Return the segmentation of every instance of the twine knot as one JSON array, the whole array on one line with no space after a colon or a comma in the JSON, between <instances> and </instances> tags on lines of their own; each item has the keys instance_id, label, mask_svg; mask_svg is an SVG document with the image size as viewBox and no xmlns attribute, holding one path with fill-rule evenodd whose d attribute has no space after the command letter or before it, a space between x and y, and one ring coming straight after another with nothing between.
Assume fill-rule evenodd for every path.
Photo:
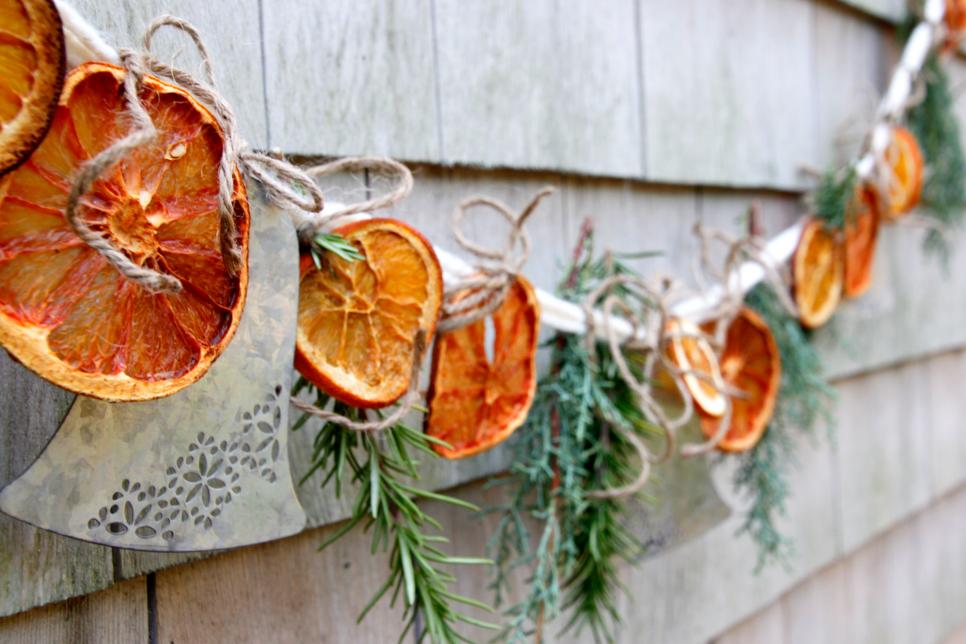
<instances>
[{"instance_id":1,"label":"twine knot","mask_svg":"<svg viewBox=\"0 0 966 644\"><path fill-rule=\"evenodd\" d=\"M508 206L497 200L481 196L471 197L460 203L454 213L451 224L453 235L460 246L479 260L477 272L445 290L442 307L443 314L437 328L440 333L450 332L473 323L489 315L502 304L514 281L529 257L531 250L531 240L524 226L542 200L556 191L551 187L544 187L536 193L519 213L514 213ZM470 209L483 205L497 212L511 225L503 249L487 248L477 244L467 237L460 226Z\"/></svg>"},{"instance_id":2,"label":"twine knot","mask_svg":"<svg viewBox=\"0 0 966 644\"><path fill-rule=\"evenodd\" d=\"M70 190L65 215L68 222L81 239L107 259L121 274L154 293L173 293L181 290L182 284L176 277L137 264L107 239L90 228L80 215L78 205L96 179L126 155L155 139L157 131L139 96L144 75L148 73L173 83L189 93L212 113L222 130L223 146L218 172L219 244L226 267L231 275L237 275L244 263L236 226L234 203L236 166L244 173L259 181L273 201L316 212L322 210L324 203L322 193L310 178L296 167L282 160L251 151L237 133L234 113L230 104L217 92L211 56L197 29L185 20L166 15L155 18L144 33L141 52L123 48L119 53L120 63L126 73L123 82L124 103L133 127L128 134L105 149L82 166ZM155 33L164 26L169 26L188 36L193 41L200 56L204 81L199 81L190 73L157 60L151 52L151 43Z\"/></svg>"}]
</instances>

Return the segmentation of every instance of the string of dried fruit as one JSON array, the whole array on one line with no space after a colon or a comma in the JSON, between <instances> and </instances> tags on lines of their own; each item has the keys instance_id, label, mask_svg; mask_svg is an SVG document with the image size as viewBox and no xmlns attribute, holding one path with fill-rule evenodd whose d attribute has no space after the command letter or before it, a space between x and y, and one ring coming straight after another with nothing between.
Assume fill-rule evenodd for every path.
<instances>
[{"instance_id":1,"label":"string of dried fruit","mask_svg":"<svg viewBox=\"0 0 966 644\"><path fill-rule=\"evenodd\" d=\"M511 572L522 565L530 570L523 599L506 610L508 621L502 636L508 641L520 641L534 635L539 642L548 623L565 611L571 612L564 628L589 628L597 638L609 639L619 618L614 602L620 586L616 564L622 559L634 559L643 549L637 537L626 529L622 517L627 500L593 498L594 491L625 485L636 477L639 467L634 448L614 426L644 436L657 433L642 413L632 390L619 374L603 345L590 357L583 337L559 333L551 342L550 370L538 385L533 407L513 447L513 464L510 475L498 482L507 487L508 502L487 510L500 516L489 545L496 564L496 604L502 603ZM610 275L630 273L619 257L594 258L590 226L585 226L567 278L559 290L560 296L578 302ZM536 546L531 545L532 529L536 530Z\"/></svg>"},{"instance_id":2,"label":"string of dried fruit","mask_svg":"<svg viewBox=\"0 0 966 644\"><path fill-rule=\"evenodd\" d=\"M419 499L432 499L476 511L472 504L418 488L417 454L436 456L433 450L451 447L399 421L384 427L366 420L366 409L384 409L414 388L426 344L434 335L442 299L442 275L432 247L419 233L397 220L373 218L341 227L334 238L316 236L302 259L295 363L302 376L292 396L307 387L315 391L315 407L324 410L331 402L333 415L349 422L323 422L315 437L311 468L302 482L318 471L323 472L322 486L332 481L338 498L350 484L357 486L350 520L321 546L329 545L360 524L372 532L372 548L389 551L389 577L359 614L359 621L391 589L393 604L402 595L405 626L401 638L421 620L426 629L417 637L429 636L433 642L465 641L455 628L459 621L488 629L492 626L455 610L455 602L489 610L486 605L448 590L455 578L439 566L487 564L489 560L448 556L438 546L447 539L429 531L442 529L439 523L418 506ZM311 417L307 412L293 428L298 429Z\"/></svg>"}]
</instances>

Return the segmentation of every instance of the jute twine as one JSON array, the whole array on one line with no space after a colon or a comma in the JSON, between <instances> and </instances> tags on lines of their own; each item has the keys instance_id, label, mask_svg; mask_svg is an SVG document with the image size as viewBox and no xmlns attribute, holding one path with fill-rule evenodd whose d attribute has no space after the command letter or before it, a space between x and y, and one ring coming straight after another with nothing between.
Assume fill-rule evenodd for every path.
<instances>
[{"instance_id":1,"label":"jute twine","mask_svg":"<svg viewBox=\"0 0 966 644\"><path fill-rule=\"evenodd\" d=\"M425 331L419 330L414 340L414 356L408 389L399 401L393 412L383 417L373 420L359 421L352 419L328 409L323 409L312 403L304 401L295 397L291 397L291 404L301 411L320 419L326 423L332 423L354 431L376 433L394 426L404 418L421 399L418 387L426 342Z\"/></svg>"},{"instance_id":2,"label":"jute twine","mask_svg":"<svg viewBox=\"0 0 966 644\"><path fill-rule=\"evenodd\" d=\"M698 222L693 230L700 242L700 251L695 269L695 277L704 293L709 290L711 280L721 294L719 301L711 310L708 316L713 326L713 334L704 338L715 351L719 359L725 347L727 331L744 306L745 290L740 277L740 267L747 262L758 264L763 270L763 282L769 284L784 308L794 317L798 317L797 307L789 293L790 276L780 263L774 260L768 252L758 220L757 204L753 204L749 214L749 235L737 239L720 231L706 229ZM707 453L716 448L728 433L732 414L732 399L746 397L746 392L735 390L722 381L708 381L719 393L723 394L726 404L725 412L718 422L716 432L704 442L691 444L682 447L682 456L689 457ZM716 269L712 256L712 247L716 241L727 249L722 269Z\"/></svg>"},{"instance_id":3,"label":"jute twine","mask_svg":"<svg viewBox=\"0 0 966 644\"><path fill-rule=\"evenodd\" d=\"M631 275L615 275L605 280L587 295L582 304L586 319L587 333L585 337L588 354L593 362L596 350L595 336L599 327L605 337L613 360L622 379L632 391L645 416L663 432L665 445L663 454L654 456L633 429L614 419L604 418L639 454L640 469L635 479L626 485L593 491L588 494L591 498L604 499L621 498L635 494L645 486L653 465L666 461L674 451L677 430L689 421L693 414L693 405L680 369L667 357L669 320L668 305L672 293L670 280L662 280L661 286L656 288L640 277ZM683 410L676 416L670 416L652 394L652 385L658 364L670 374L684 404ZM629 339L622 344L618 338L612 323L615 311L631 324L634 331ZM635 375L628 362L625 351L639 353L643 358L640 379ZM601 319L595 317L595 308L600 305ZM639 309L632 306L630 301L637 302Z\"/></svg>"},{"instance_id":4,"label":"jute twine","mask_svg":"<svg viewBox=\"0 0 966 644\"><path fill-rule=\"evenodd\" d=\"M309 244L317 234L331 230L350 218L393 206L410 194L413 187L412 173L405 165L387 157L346 157L305 169L305 173L313 179L348 172L375 172L395 179L395 185L390 191L363 201L346 205L334 210L315 213L305 213L304 219L297 223L300 239ZM359 421L291 396L291 402L294 407L327 423L332 423L354 431L377 433L392 427L402 420L422 398L418 389L427 340L425 332L420 329L415 336L413 346L413 360L408 389L391 413L378 419Z\"/></svg>"},{"instance_id":5,"label":"jute twine","mask_svg":"<svg viewBox=\"0 0 966 644\"><path fill-rule=\"evenodd\" d=\"M501 305L514 281L529 257L531 250L531 241L524 225L543 199L555 192L554 188L548 186L539 190L519 213L514 213L508 206L497 200L480 196L471 197L460 203L454 213L451 225L454 236L459 245L478 259L475 273L445 290L442 307L443 313L438 326L439 333L447 333L466 326L489 315ZM490 208L502 216L511 226L503 249L492 249L481 246L470 240L462 230L461 225L469 210L481 206Z\"/></svg>"},{"instance_id":6,"label":"jute twine","mask_svg":"<svg viewBox=\"0 0 966 644\"><path fill-rule=\"evenodd\" d=\"M224 141L218 172L219 186L218 198L220 218L219 242L226 266L231 274L237 274L244 261L238 242L234 216L235 166L261 183L269 197L279 203L317 212L323 208L323 194L305 173L283 160L252 151L237 133L234 112L217 90L210 54L198 31L187 21L166 15L156 18L148 27L143 38L142 51L119 50L120 62L125 71L123 90L126 111L132 127L128 135L109 146L82 166L70 190L65 214L68 222L83 241L101 254L124 276L152 292L171 293L180 291L183 285L176 277L136 264L121 250L88 226L78 211L83 198L97 178L127 155L154 140L158 133L139 95L145 74L151 74L179 86L191 94L212 113L221 128ZM155 32L167 25L191 38L200 55L204 81L199 81L190 73L157 60L151 53L151 42Z\"/></svg>"},{"instance_id":7,"label":"jute twine","mask_svg":"<svg viewBox=\"0 0 966 644\"><path fill-rule=\"evenodd\" d=\"M368 199L343 206L337 209L306 213L304 220L297 224L300 238L307 243L318 233L330 231L354 216L392 207L407 197L411 193L414 183L412 174L407 166L391 158L379 156L360 156L342 158L304 169L305 174L314 179L342 173L365 172L382 175L393 180L394 184L388 191Z\"/></svg>"}]
</instances>

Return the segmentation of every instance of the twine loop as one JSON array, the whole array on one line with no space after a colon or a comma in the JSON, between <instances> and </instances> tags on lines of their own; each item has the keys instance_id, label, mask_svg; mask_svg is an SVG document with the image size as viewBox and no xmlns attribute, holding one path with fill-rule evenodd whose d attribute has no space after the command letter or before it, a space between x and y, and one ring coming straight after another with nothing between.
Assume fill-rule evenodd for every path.
<instances>
[{"instance_id":1,"label":"twine loop","mask_svg":"<svg viewBox=\"0 0 966 644\"><path fill-rule=\"evenodd\" d=\"M515 213L503 203L495 199L479 196L469 198L460 203L454 212L451 224L453 235L460 246L478 259L477 272L445 290L442 307L442 317L438 325L438 332L445 333L464 327L489 315L502 304L508 292L530 255L532 244L525 225L542 200L556 191L548 186L539 190L519 213ZM470 209L482 206L499 213L511 226L503 248L497 249L484 247L470 240L462 230L462 223Z\"/></svg>"},{"instance_id":2,"label":"twine loop","mask_svg":"<svg viewBox=\"0 0 966 644\"><path fill-rule=\"evenodd\" d=\"M357 172L378 173L394 180L394 184L389 191L358 202L308 214L297 224L299 235L303 242L309 243L314 236L321 232L328 232L358 215L392 207L407 197L412 191L414 184L412 173L407 166L391 158L379 156L360 156L342 158L304 169L304 174L313 179L346 172Z\"/></svg>"},{"instance_id":3,"label":"twine loop","mask_svg":"<svg viewBox=\"0 0 966 644\"><path fill-rule=\"evenodd\" d=\"M649 477L652 465L666 461L674 451L677 430L689 421L693 414L693 406L681 374L667 355L669 319L667 304L672 295L671 282L665 279L657 289L636 275L621 274L609 277L588 294L582 304L586 319L587 333L585 337L589 359L594 363L596 347L595 338L598 328L603 332L613 361L621 378L632 391L644 415L663 432L665 447L660 455L653 455L633 429L614 419L604 418L634 448L640 457L640 469L636 478L624 486L596 490L589 495L595 498L620 498L635 494L644 487ZM684 404L683 410L676 416L669 416L651 392L658 364L670 374ZM619 339L612 323L615 311L632 325L633 333L623 344ZM641 377L635 376L624 351L637 353L644 358L640 368ZM594 309L600 304L601 319L597 319ZM632 306L631 301L637 302L639 309Z\"/></svg>"},{"instance_id":4,"label":"twine loop","mask_svg":"<svg viewBox=\"0 0 966 644\"><path fill-rule=\"evenodd\" d=\"M83 196L103 173L131 152L155 140L157 131L139 96L144 76L149 73L179 86L189 93L210 111L222 129L223 145L218 171L219 243L226 267L231 275L237 275L245 261L238 243L233 199L235 191L235 167L259 181L274 202L317 212L323 208L322 192L302 171L282 160L252 151L238 135L233 109L217 90L211 56L197 29L187 21L166 15L155 18L145 31L141 51L121 49L119 55L121 66L126 71L123 83L124 102L132 127L127 135L106 148L82 166L69 192L65 216L74 231L86 244L97 251L125 277L154 293L173 293L181 290L182 284L176 277L137 264L107 239L90 228L80 215L79 206ZM153 56L150 46L155 33L164 26L172 27L192 40L200 56L204 80L200 81L188 72L160 61Z\"/></svg>"}]
</instances>

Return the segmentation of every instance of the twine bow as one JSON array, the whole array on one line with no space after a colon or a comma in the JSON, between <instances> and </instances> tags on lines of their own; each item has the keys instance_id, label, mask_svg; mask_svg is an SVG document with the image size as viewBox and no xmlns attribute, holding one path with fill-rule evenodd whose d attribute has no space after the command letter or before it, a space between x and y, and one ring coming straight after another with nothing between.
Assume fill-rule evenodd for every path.
<instances>
[{"instance_id":1,"label":"twine bow","mask_svg":"<svg viewBox=\"0 0 966 644\"><path fill-rule=\"evenodd\" d=\"M272 200L310 211L321 211L324 201L321 191L305 173L283 160L252 151L237 133L234 111L217 90L210 54L197 29L186 21L170 16L160 16L149 25L143 37L142 51L119 50L120 62L126 73L123 82L124 102L133 127L127 135L106 148L82 166L69 192L65 216L74 231L86 244L97 251L124 276L154 293L171 293L180 291L183 286L177 277L137 264L102 235L91 229L81 216L79 204L98 177L129 153L153 141L157 136L157 131L139 95L145 74L151 74L174 83L190 93L212 113L223 131L223 148L218 170L219 240L222 255L229 273L237 274L244 262L238 242L233 201L235 189L235 166L261 183ZM204 81L199 81L190 73L157 60L151 52L152 38L159 28L169 26L189 36L195 45L201 59Z\"/></svg>"},{"instance_id":2,"label":"twine bow","mask_svg":"<svg viewBox=\"0 0 966 644\"><path fill-rule=\"evenodd\" d=\"M460 203L454 213L451 224L454 236L459 246L479 259L476 273L462 280L456 285L445 290L442 307L443 314L438 326L438 332L445 333L464 327L489 315L501 305L514 281L529 257L531 250L531 242L524 225L543 199L556 191L551 187L545 187L538 191L518 214L514 214L509 207L497 200L479 196L467 199ZM470 240L462 231L461 224L470 208L485 206L499 213L511 226L504 249L492 249L481 246Z\"/></svg>"},{"instance_id":3,"label":"twine bow","mask_svg":"<svg viewBox=\"0 0 966 644\"><path fill-rule=\"evenodd\" d=\"M342 157L340 159L307 168L303 172L314 179L346 172L366 172L382 174L395 180L395 185L387 192L359 202L342 206L332 210L327 209L312 213L306 213L305 219L297 224L299 235L306 242L320 232L326 232L357 215L361 215L393 206L407 197L411 193L414 183L412 174L407 166L391 158L378 156Z\"/></svg>"}]
</instances>

